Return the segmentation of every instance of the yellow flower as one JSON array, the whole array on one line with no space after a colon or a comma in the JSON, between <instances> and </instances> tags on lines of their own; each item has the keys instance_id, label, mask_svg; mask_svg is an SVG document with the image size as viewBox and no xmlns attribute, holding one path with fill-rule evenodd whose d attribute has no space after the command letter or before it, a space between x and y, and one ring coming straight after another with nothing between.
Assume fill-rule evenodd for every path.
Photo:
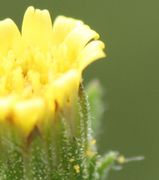
<instances>
[{"instance_id":1,"label":"yellow flower","mask_svg":"<svg viewBox=\"0 0 159 180\"><path fill-rule=\"evenodd\" d=\"M95 60L104 57L105 55L103 51L104 47L104 43L99 40L99 35L82 22L82 21L62 16L58 16L52 24L49 12L45 10L34 9L33 7L29 7L25 13L22 25L22 30L20 33L15 23L10 19L6 19L0 22L0 122L4 122L9 120L22 130L24 134L28 134L33 129L35 125L46 117L53 116L57 107L55 106L61 107L63 106L74 97L78 90L79 85L82 79L81 75L86 66Z\"/></svg>"}]
</instances>

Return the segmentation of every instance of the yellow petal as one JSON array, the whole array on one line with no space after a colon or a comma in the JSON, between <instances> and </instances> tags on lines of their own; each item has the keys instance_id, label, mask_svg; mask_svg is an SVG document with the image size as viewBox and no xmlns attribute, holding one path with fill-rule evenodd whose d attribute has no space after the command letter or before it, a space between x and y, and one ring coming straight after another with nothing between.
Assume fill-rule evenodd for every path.
<instances>
[{"instance_id":1,"label":"yellow petal","mask_svg":"<svg viewBox=\"0 0 159 180\"><path fill-rule=\"evenodd\" d=\"M64 44L67 46L68 50L68 51L70 58L75 58L75 55L76 57L77 53L79 53L90 40L98 39L99 37L99 35L94 31L89 28L89 26L84 25L80 25L78 26L71 31L66 38L65 37Z\"/></svg>"},{"instance_id":2,"label":"yellow petal","mask_svg":"<svg viewBox=\"0 0 159 180\"><path fill-rule=\"evenodd\" d=\"M6 55L7 52L11 49L13 49L14 50L17 45L19 41L20 37L20 33L15 23L10 19L6 19L2 21L0 21L0 54ZM18 39L18 42L17 41Z\"/></svg>"},{"instance_id":3,"label":"yellow petal","mask_svg":"<svg viewBox=\"0 0 159 180\"><path fill-rule=\"evenodd\" d=\"M24 100L16 103L13 110L14 116L14 121L17 127L19 127L26 135L32 131L30 130L34 130L33 129L37 124L41 118L45 118L43 116L45 109L45 105L43 100L39 98L34 99Z\"/></svg>"},{"instance_id":4,"label":"yellow petal","mask_svg":"<svg viewBox=\"0 0 159 180\"><path fill-rule=\"evenodd\" d=\"M67 101L71 100L72 97L76 97L74 96L75 94L73 93L76 93L78 89L81 77L81 74L76 70L71 70L69 71L61 76L61 77L56 80L55 80L54 84L56 95L57 100L60 105L66 102Z\"/></svg>"},{"instance_id":5,"label":"yellow petal","mask_svg":"<svg viewBox=\"0 0 159 180\"><path fill-rule=\"evenodd\" d=\"M7 96L9 97L0 98L0 121L5 121L6 119L4 118L9 118L9 116L13 115L11 114L12 112L12 106L13 108L15 101L16 103L16 97L14 96Z\"/></svg>"},{"instance_id":6,"label":"yellow petal","mask_svg":"<svg viewBox=\"0 0 159 180\"><path fill-rule=\"evenodd\" d=\"M60 107L66 103L67 102L72 100L72 98L76 97L75 94L76 93L77 93L81 77L81 74L76 70L74 70L72 69L62 75L57 79L49 86L48 85L48 90L45 92L48 99L49 100L53 103L58 103L58 104Z\"/></svg>"},{"instance_id":7,"label":"yellow petal","mask_svg":"<svg viewBox=\"0 0 159 180\"><path fill-rule=\"evenodd\" d=\"M42 10L36 9L36 11L33 7L29 7L26 11L25 15L24 16L22 28L22 36L29 46L34 46L42 49L43 50L47 49L50 43L51 43L52 33L52 24L49 12L46 10Z\"/></svg>"},{"instance_id":8,"label":"yellow petal","mask_svg":"<svg viewBox=\"0 0 159 180\"><path fill-rule=\"evenodd\" d=\"M93 41L88 44L81 52L77 60L78 64L79 64L79 68L81 71L85 69L89 64L98 59L102 58L106 56L103 50L105 46L103 42L98 40L94 41Z\"/></svg>"},{"instance_id":9,"label":"yellow petal","mask_svg":"<svg viewBox=\"0 0 159 180\"><path fill-rule=\"evenodd\" d=\"M53 41L54 45L59 45L65 38L75 27L83 24L83 22L79 20L75 20L75 19L62 16L58 16L55 20L55 21L53 25Z\"/></svg>"}]
</instances>

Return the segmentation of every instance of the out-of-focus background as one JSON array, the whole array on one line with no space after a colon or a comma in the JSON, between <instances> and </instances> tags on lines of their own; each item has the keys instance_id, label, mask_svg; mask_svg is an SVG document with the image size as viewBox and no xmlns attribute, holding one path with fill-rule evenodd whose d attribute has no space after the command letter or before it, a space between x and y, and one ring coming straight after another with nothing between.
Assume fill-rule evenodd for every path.
<instances>
[{"instance_id":1,"label":"out-of-focus background","mask_svg":"<svg viewBox=\"0 0 159 180\"><path fill-rule=\"evenodd\" d=\"M48 8L53 18L60 14L81 19L88 24L94 29L101 34L101 38L106 44L107 58L97 62L90 66L85 74L85 80L88 81L94 78L98 78L106 91L104 99L107 106L107 110L104 115L102 127L99 139L100 152L103 153L110 150L118 150L123 154L127 156L133 156L142 155L146 157L144 161L130 163L124 166L123 171L112 171L108 180L155 180L159 179L159 141L158 143L159 135L159 0L81 0L16 0L12 1L8 0L0 0L0 19L10 17L17 22L20 28L23 14L28 5L33 5L37 8Z\"/></svg>"}]
</instances>

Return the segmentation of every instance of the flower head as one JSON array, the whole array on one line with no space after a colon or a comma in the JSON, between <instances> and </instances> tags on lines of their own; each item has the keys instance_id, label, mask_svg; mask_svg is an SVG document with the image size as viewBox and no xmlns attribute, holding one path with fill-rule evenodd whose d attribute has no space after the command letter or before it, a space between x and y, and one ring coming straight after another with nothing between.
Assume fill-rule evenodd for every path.
<instances>
[{"instance_id":1,"label":"flower head","mask_svg":"<svg viewBox=\"0 0 159 180\"><path fill-rule=\"evenodd\" d=\"M104 57L105 55L103 51L104 47L104 43L99 40L99 35L82 22L82 21L62 16L58 16L55 20L53 25L48 11L44 10L34 9L33 7L29 7L25 13L22 26L22 31L20 32L14 22L10 19L6 19L0 22L0 122L8 121L9 120L22 130L26 135L32 130L35 125L42 121L45 117L54 116L57 104L61 107L65 106L67 102L71 100L78 90L79 85L82 79L81 75L86 66L95 60Z\"/></svg>"}]
</instances>

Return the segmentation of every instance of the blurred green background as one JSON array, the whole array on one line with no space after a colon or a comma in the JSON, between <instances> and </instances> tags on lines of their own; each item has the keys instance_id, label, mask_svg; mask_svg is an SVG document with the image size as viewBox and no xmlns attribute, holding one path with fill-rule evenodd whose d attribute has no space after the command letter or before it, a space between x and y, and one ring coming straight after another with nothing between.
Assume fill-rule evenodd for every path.
<instances>
[{"instance_id":1,"label":"blurred green background","mask_svg":"<svg viewBox=\"0 0 159 180\"><path fill-rule=\"evenodd\" d=\"M159 145L158 141L159 135L159 63L159 0L81 0L16 0L12 1L6 0L0 0L0 18L11 17L20 25L22 20L23 13L28 5L33 5L37 8L45 8L49 9L53 18L59 14L61 14L81 19L88 24L94 29L101 34L101 39L107 44L107 58L97 62L90 66L85 74L86 82L93 78L99 78L105 90L105 103L107 107L103 120L103 127L99 136L100 153L110 150L118 150L127 156L133 156L142 155L147 158L143 161L130 163L124 166L123 171L112 171L108 180L155 180L159 179Z\"/></svg>"}]
</instances>

